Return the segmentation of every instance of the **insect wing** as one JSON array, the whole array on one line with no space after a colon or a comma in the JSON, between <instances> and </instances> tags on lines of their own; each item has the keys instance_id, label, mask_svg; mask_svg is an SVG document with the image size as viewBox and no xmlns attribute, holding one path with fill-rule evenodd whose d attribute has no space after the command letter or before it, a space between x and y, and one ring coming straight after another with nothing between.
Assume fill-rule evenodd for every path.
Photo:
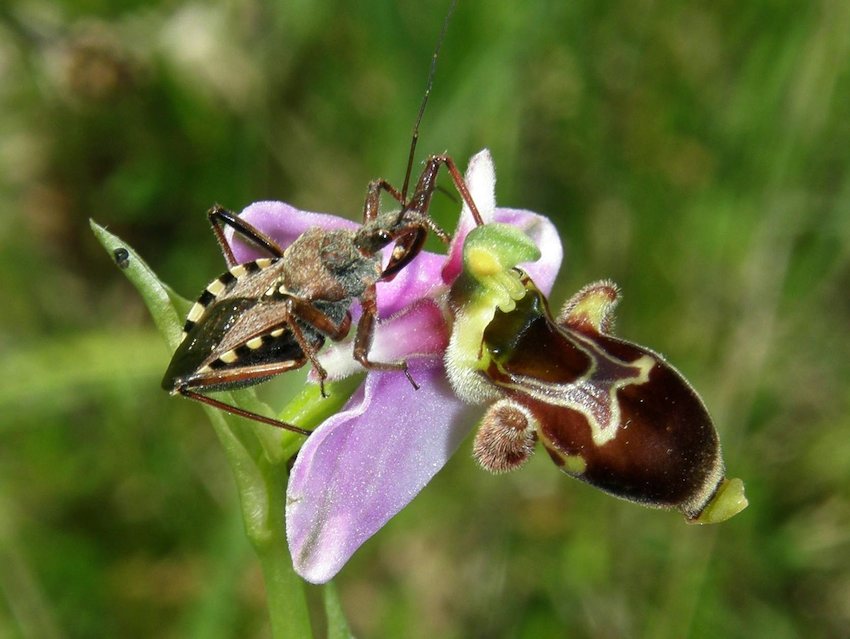
<instances>
[{"instance_id":1,"label":"insect wing","mask_svg":"<svg viewBox=\"0 0 850 639\"><path fill-rule=\"evenodd\" d=\"M209 284L189 311L184 325L183 339L173 355L162 382L163 389L173 392L183 388L195 388L211 391L259 383L272 375L264 373L265 368L274 368L275 373L301 366L305 361L304 354L292 333L280 322L281 312L276 307L280 260L273 258L262 258L233 266ZM320 347L324 341L311 333L310 337Z\"/></svg>"},{"instance_id":2,"label":"insect wing","mask_svg":"<svg viewBox=\"0 0 850 639\"><path fill-rule=\"evenodd\" d=\"M163 379L163 388L170 391L180 388L201 388L206 391L220 390L257 383L269 378L272 374L263 374L264 368L274 367L275 373L300 367L306 362L305 356L291 331L284 327L262 322L270 315L268 305L251 298L227 298L211 305L201 320L194 325L176 350ZM312 336L317 348L323 344L322 336ZM245 334L245 328L255 327L252 335Z\"/></svg>"}]
</instances>

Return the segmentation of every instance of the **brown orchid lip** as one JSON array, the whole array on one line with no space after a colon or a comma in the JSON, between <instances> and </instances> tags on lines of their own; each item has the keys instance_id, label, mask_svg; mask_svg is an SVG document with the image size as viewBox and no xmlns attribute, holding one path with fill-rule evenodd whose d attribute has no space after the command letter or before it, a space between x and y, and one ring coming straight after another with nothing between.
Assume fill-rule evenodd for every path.
<instances>
[{"instance_id":1,"label":"brown orchid lip","mask_svg":"<svg viewBox=\"0 0 850 639\"><path fill-rule=\"evenodd\" d=\"M620 498L653 507L678 509L692 523L715 523L729 518L747 506L741 479L726 479L717 432L707 409L688 381L656 352L609 334L619 293L615 284L605 281L586 286L569 301L554 321L545 297L530 278L523 273L524 295L508 313L498 309L482 336L481 374L504 395L486 415L477 456L486 468L500 472L520 466L529 453L516 439L515 416L523 414L556 465L565 473Z\"/></svg>"}]
</instances>

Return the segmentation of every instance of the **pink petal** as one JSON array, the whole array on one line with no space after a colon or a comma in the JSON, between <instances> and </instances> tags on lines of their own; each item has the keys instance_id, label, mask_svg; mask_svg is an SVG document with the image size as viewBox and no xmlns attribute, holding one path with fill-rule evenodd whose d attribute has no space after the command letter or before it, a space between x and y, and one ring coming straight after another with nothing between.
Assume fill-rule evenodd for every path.
<instances>
[{"instance_id":1,"label":"pink petal","mask_svg":"<svg viewBox=\"0 0 850 639\"><path fill-rule=\"evenodd\" d=\"M443 312L437 302L431 299L421 299L407 307L399 313L377 324L372 345L369 352L370 360L374 362L392 362L430 355L441 355L448 345L449 331ZM363 371L362 367L353 357L354 339L342 343L334 344L320 352L319 360L328 373L331 380L340 378ZM318 376L311 370L310 377L311 381L318 382Z\"/></svg>"},{"instance_id":2,"label":"pink petal","mask_svg":"<svg viewBox=\"0 0 850 639\"><path fill-rule=\"evenodd\" d=\"M563 257L563 252L559 235L554 225L546 218L531 211L495 208L495 171L493 161L489 151L485 149L471 158L464 178L473 200L478 208L484 222L500 222L510 224L523 230L541 250L543 256L537 262L522 265L545 294L550 292ZM449 253L442 271L442 280L450 285L462 270L462 251L466 235L476 226L468 207L464 204L458 225L449 248Z\"/></svg>"},{"instance_id":3,"label":"pink petal","mask_svg":"<svg viewBox=\"0 0 850 639\"><path fill-rule=\"evenodd\" d=\"M440 272L444 262L445 256L423 251L390 282L381 282L377 283L379 316L385 318L398 312L416 300L428 297L442 284Z\"/></svg>"},{"instance_id":4,"label":"pink petal","mask_svg":"<svg viewBox=\"0 0 850 639\"><path fill-rule=\"evenodd\" d=\"M454 395L445 378L445 372L439 360L411 362L411 372L422 387L417 392L401 373L372 373L349 402L347 409L327 420L307 440L295 461L287 493L286 518L288 543L296 571L309 582L323 583L331 579L359 547L417 495L454 452L472 424L465 416L466 408Z\"/></svg>"},{"instance_id":5,"label":"pink petal","mask_svg":"<svg viewBox=\"0 0 850 639\"><path fill-rule=\"evenodd\" d=\"M495 210L494 221L516 226L532 239L541 252L541 258L535 262L520 265L531 277L540 289L546 294L550 293L563 258L563 250L559 234L553 223L546 217L526 210L508 209L499 208Z\"/></svg>"}]
</instances>

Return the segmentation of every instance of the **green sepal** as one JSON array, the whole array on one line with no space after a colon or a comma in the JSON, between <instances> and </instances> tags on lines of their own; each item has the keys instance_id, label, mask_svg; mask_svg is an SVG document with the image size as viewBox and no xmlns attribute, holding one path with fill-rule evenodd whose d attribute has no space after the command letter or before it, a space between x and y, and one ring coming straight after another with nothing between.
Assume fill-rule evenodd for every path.
<instances>
[{"instance_id":1,"label":"green sepal","mask_svg":"<svg viewBox=\"0 0 850 639\"><path fill-rule=\"evenodd\" d=\"M138 291L146 305L157 327L166 340L170 348L174 349L180 343L182 330L182 314L178 309L184 307L188 310L190 302L183 298L162 282L150 268L130 246L90 219L90 227L98 240L113 258L116 250L125 249L130 256L121 270Z\"/></svg>"}]
</instances>

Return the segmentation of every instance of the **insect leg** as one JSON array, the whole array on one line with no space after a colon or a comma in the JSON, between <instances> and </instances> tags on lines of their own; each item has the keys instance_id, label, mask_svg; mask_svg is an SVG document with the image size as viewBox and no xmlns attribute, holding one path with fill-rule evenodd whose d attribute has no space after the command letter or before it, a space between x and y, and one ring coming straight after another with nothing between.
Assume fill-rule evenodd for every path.
<instances>
[{"instance_id":1,"label":"insect leg","mask_svg":"<svg viewBox=\"0 0 850 639\"><path fill-rule=\"evenodd\" d=\"M451 173L457 189L470 209L477 224L484 224L481 216L453 160L447 155L429 157L419 179L409 202L404 203L404 207L399 214L399 223L407 215L408 227L395 244L391 258L383 272L381 281L390 281L408 264L418 255L425 243L428 229L447 244L452 240L449 234L439 227L428 214L433 193L437 187L436 180L441 164L445 164Z\"/></svg>"},{"instance_id":2,"label":"insect leg","mask_svg":"<svg viewBox=\"0 0 850 639\"><path fill-rule=\"evenodd\" d=\"M427 234L425 230L421 227L399 239L394 247L390 258L380 277L380 281L385 282L392 281L395 276L420 253L426 239Z\"/></svg>"},{"instance_id":3,"label":"insect leg","mask_svg":"<svg viewBox=\"0 0 850 639\"><path fill-rule=\"evenodd\" d=\"M484 223L479 211L473 200L460 172L452 158L446 155L432 155L426 161L426 165L419 179L408 208L425 213L429 207L431 197L436 187L436 178L441 165L445 165L449 172L454 183L455 187L470 210L477 225L483 225Z\"/></svg>"},{"instance_id":4,"label":"insect leg","mask_svg":"<svg viewBox=\"0 0 850 639\"><path fill-rule=\"evenodd\" d=\"M186 397L246 418L302 434L309 435L308 431L279 420L228 404L205 394L209 389L218 390L228 387L247 386L299 367L305 362L303 357L261 364L219 369L210 369L195 374L184 380L172 390L172 393L178 393Z\"/></svg>"},{"instance_id":5,"label":"insect leg","mask_svg":"<svg viewBox=\"0 0 850 639\"><path fill-rule=\"evenodd\" d=\"M380 202L380 197L381 191L387 192L397 201L404 206L405 202L403 195L394 187L390 183L383 179L377 179L370 182L367 189L367 196L364 203L363 218L364 224L376 219L378 215Z\"/></svg>"},{"instance_id":6,"label":"insect leg","mask_svg":"<svg viewBox=\"0 0 850 639\"><path fill-rule=\"evenodd\" d=\"M372 362L368 357L374 335L374 327L377 316L376 287L374 284L368 287L361 298L361 302L363 313L358 323L353 353L355 358L362 366L368 370L402 371L414 388L418 390L419 386L409 373L408 366L406 361L388 363Z\"/></svg>"},{"instance_id":7,"label":"insect leg","mask_svg":"<svg viewBox=\"0 0 850 639\"><path fill-rule=\"evenodd\" d=\"M200 393L183 388L177 390L178 392L185 397L204 403L238 416L280 428L306 436L310 435L311 431L289 424L285 422L234 406Z\"/></svg>"},{"instance_id":8,"label":"insect leg","mask_svg":"<svg viewBox=\"0 0 850 639\"><path fill-rule=\"evenodd\" d=\"M311 302L295 296L286 296L284 300L285 313L284 318L294 337L305 356L309 359L320 380L320 387L322 396L327 397L324 387L324 382L328 374L317 358L318 349L305 335L298 322L305 324L334 341L340 341L348 334L351 324L351 315L347 312L339 325L335 322Z\"/></svg>"},{"instance_id":9,"label":"insect leg","mask_svg":"<svg viewBox=\"0 0 850 639\"><path fill-rule=\"evenodd\" d=\"M446 234L429 220L424 219L414 229L395 244L391 258L381 277L381 281L391 281L399 271L419 253L426 240L427 228L437 227L436 232L441 238ZM387 192L403 206L399 214L401 217L409 209L402 194L384 179L378 179L370 182L368 187L367 196L364 204L363 219L365 224L375 220L379 214L380 196L382 190Z\"/></svg>"},{"instance_id":10,"label":"insect leg","mask_svg":"<svg viewBox=\"0 0 850 639\"><path fill-rule=\"evenodd\" d=\"M229 267L235 266L237 262L225 237L223 225L230 226L243 239L255 246L268 252L272 257L279 258L283 255L283 249L269 236L231 212L218 205L214 205L207 214L217 241L221 248Z\"/></svg>"}]
</instances>

